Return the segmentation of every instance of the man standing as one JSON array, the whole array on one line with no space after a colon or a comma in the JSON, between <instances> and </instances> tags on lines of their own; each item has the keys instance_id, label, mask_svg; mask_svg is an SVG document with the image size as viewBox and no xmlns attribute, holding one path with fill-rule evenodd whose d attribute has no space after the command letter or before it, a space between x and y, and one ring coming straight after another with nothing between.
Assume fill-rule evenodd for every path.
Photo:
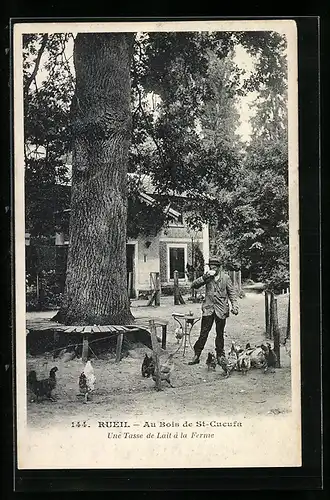
<instances>
[{"instance_id":1,"label":"man standing","mask_svg":"<svg viewBox=\"0 0 330 500\"><path fill-rule=\"evenodd\" d=\"M219 357L224 356L224 331L226 320L229 315L229 300L232 308L231 312L237 316L238 310L237 296L233 285L229 275L223 272L221 268L221 261L217 258L210 258L209 265L210 270L192 283L191 287L197 289L206 284L205 298L202 307L202 317L200 335L194 346L195 355L192 361L187 364L191 365L198 364L200 360L200 356L206 342L214 321L216 325L216 335L215 344L217 359L219 363Z\"/></svg>"}]
</instances>

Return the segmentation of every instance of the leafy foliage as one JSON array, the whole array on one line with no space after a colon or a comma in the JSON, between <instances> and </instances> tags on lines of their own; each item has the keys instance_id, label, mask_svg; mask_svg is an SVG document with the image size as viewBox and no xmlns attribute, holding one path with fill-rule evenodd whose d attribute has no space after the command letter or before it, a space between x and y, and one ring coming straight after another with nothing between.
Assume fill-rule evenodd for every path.
<instances>
[{"instance_id":1,"label":"leafy foliage","mask_svg":"<svg viewBox=\"0 0 330 500\"><path fill-rule=\"evenodd\" d=\"M138 33L135 39L131 70L133 123L129 170L139 175L149 174L154 187L156 203L149 205L138 196L142 185L138 182L128 182L128 237L135 237L139 234L156 234L167 221L165 208L175 196L181 196L181 209L188 213L188 222L193 229L199 229L203 222L210 222L215 227L218 250L230 260L239 260L244 270L274 286L276 279L283 280L288 276L287 134L286 41L282 35L272 32L174 32L170 33ZM23 42L24 61L25 117L26 211L26 228L34 235L48 234L53 231L53 212L68 207L68 195L54 188L58 182L66 184L69 173L65 156L70 149L70 109L75 83L66 49L73 39L71 34L25 35ZM258 92L254 105L255 115L251 122L253 134L249 145L243 144L237 134L239 119L237 99L251 91ZM254 69L248 77L234 62L234 49L240 44L254 59Z\"/></svg>"},{"instance_id":2,"label":"leafy foliage","mask_svg":"<svg viewBox=\"0 0 330 500\"><path fill-rule=\"evenodd\" d=\"M240 181L235 190L227 194L223 206L223 212L231 215L223 220L218 237L218 246L225 259L238 259L245 274L264 281L270 289L287 287L289 280L289 247L288 224L288 157L286 87L285 63L278 65L282 72L277 77L281 85L271 77L266 84L262 82L258 96L254 104L255 114L252 120L252 135L250 143L246 148L243 164L240 174ZM260 66L265 70L264 63Z\"/></svg>"},{"instance_id":3,"label":"leafy foliage","mask_svg":"<svg viewBox=\"0 0 330 500\"><path fill-rule=\"evenodd\" d=\"M70 106L74 88L70 67L64 52L71 35L56 34L52 35L26 35L23 39L23 74L25 94L24 105L25 118L24 123L26 216L26 229L36 237L54 232L54 212L62 208L67 208L70 199L67 193L60 188L59 183L64 183L67 178L68 170L65 159L70 147L69 120L70 116Z\"/></svg>"}]
</instances>

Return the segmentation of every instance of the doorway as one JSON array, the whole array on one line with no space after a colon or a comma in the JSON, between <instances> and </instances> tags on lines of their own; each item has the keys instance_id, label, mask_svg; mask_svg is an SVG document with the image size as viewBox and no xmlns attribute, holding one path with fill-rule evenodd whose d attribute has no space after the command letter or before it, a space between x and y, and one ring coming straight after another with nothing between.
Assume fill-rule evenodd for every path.
<instances>
[{"instance_id":1,"label":"doorway","mask_svg":"<svg viewBox=\"0 0 330 500\"><path fill-rule=\"evenodd\" d=\"M135 244L126 244L126 255L127 277L127 286L128 294L129 298L136 298L135 281Z\"/></svg>"}]
</instances>

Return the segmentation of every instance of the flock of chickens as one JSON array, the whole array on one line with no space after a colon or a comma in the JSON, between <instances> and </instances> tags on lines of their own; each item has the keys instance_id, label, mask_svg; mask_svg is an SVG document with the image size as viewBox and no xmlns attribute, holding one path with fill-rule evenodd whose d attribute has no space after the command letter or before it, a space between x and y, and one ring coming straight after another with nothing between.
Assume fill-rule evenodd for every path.
<instances>
[{"instance_id":1,"label":"flock of chickens","mask_svg":"<svg viewBox=\"0 0 330 500\"><path fill-rule=\"evenodd\" d=\"M269 343L254 347L247 343L245 349L232 342L228 356L222 356L217 360L215 355L209 351L206 362L207 370L215 370L218 363L224 372L224 377L229 377L232 371L236 370L246 374L252 367L261 368L266 372L275 370L277 360L275 352ZM34 397L32 400L38 402L44 399L55 401L52 394L57 385L56 373L59 369L55 366L50 371L48 379L37 380L37 375L35 370L30 371L27 377L28 386ZM85 366L78 379L79 395L84 397L84 402L87 403L90 395L94 390L96 379L91 361L87 361ZM160 357L159 368L159 378L173 388L171 377L174 367L173 354L169 354L164 361L164 356ZM151 378L156 382L156 365L155 360L152 355L145 354L141 367L142 377L147 378Z\"/></svg>"},{"instance_id":2,"label":"flock of chickens","mask_svg":"<svg viewBox=\"0 0 330 500\"><path fill-rule=\"evenodd\" d=\"M230 376L231 372L234 370L241 371L245 376L251 368L262 368L264 373L275 370L277 359L276 355L270 343L258 345L252 348L249 342L244 349L233 341L228 356L221 356L218 361L214 353L209 352L206 360L207 370L215 370L218 363L223 370L226 378ZM159 372L160 380L167 382L170 387L174 387L171 382L170 377L174 367L173 358L173 354L170 354L166 360L159 363ZM141 368L142 376L147 378L152 377L156 382L156 367L154 358L146 353Z\"/></svg>"},{"instance_id":3,"label":"flock of chickens","mask_svg":"<svg viewBox=\"0 0 330 500\"><path fill-rule=\"evenodd\" d=\"M266 372L275 370L277 359L276 355L270 343L262 344L259 346L251 347L250 343L247 343L245 349L233 342L232 343L228 356L221 356L218 362L223 370L226 377L229 377L232 371L235 370L242 372L245 376L251 368L262 368L266 374ZM215 355L209 352L206 362L208 370L216 370L217 361Z\"/></svg>"}]
</instances>

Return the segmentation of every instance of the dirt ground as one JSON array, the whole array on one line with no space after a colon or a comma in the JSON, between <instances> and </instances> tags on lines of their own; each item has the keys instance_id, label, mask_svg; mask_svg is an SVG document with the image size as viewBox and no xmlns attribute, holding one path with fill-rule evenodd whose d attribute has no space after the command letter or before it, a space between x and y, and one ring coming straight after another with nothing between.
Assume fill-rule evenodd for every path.
<instances>
[{"instance_id":1,"label":"dirt ground","mask_svg":"<svg viewBox=\"0 0 330 500\"><path fill-rule=\"evenodd\" d=\"M218 366L215 372L208 372L205 362L208 351L214 351L214 343L215 331L213 326L199 365L191 366L187 364L193 354L191 347L182 356L182 349L177 352L174 358L175 366L172 379L174 388L164 386L161 392L155 391L153 379L144 379L141 375L141 365L145 352L151 353L148 348L140 346L133 349L119 363L115 363L113 355L106 354L92 359L96 380L96 388L91 400L86 406L78 395L78 377L84 365L80 359L65 361L61 359L54 360L48 355L27 358L27 370L36 369L39 378L46 377L53 366L58 366L57 379L58 383L54 394L56 402L31 403L28 396L28 424L34 427L45 428L52 426L55 420L57 425L66 424L71 420L116 418L117 415L135 416L147 414L150 418L160 413L168 415L180 415L184 413L230 415L243 413L247 416L284 414L291 411L291 377L290 358L282 346L281 351L281 368L274 373L264 374L262 370L253 369L245 376L236 371L227 379L223 377L222 369ZM227 352L233 340L244 346L248 341L252 345L260 344L264 339L264 299L263 294L250 293L240 300L240 312L238 316L232 316L228 319L225 332L225 347ZM162 297L160 307L146 307L146 301L132 301L132 312L136 318L160 318L169 320L167 340L167 353L175 351L178 346L174 331L177 325L171 316L173 312L185 313L191 311L196 314L200 314L201 305L188 302L184 305L173 306L173 297ZM278 299L279 325L284 330L287 315L288 295L280 295ZM47 313L27 313L27 320L31 320L38 315L51 318L55 312ZM194 327L191 334L192 345L199 335L200 321Z\"/></svg>"}]
</instances>

